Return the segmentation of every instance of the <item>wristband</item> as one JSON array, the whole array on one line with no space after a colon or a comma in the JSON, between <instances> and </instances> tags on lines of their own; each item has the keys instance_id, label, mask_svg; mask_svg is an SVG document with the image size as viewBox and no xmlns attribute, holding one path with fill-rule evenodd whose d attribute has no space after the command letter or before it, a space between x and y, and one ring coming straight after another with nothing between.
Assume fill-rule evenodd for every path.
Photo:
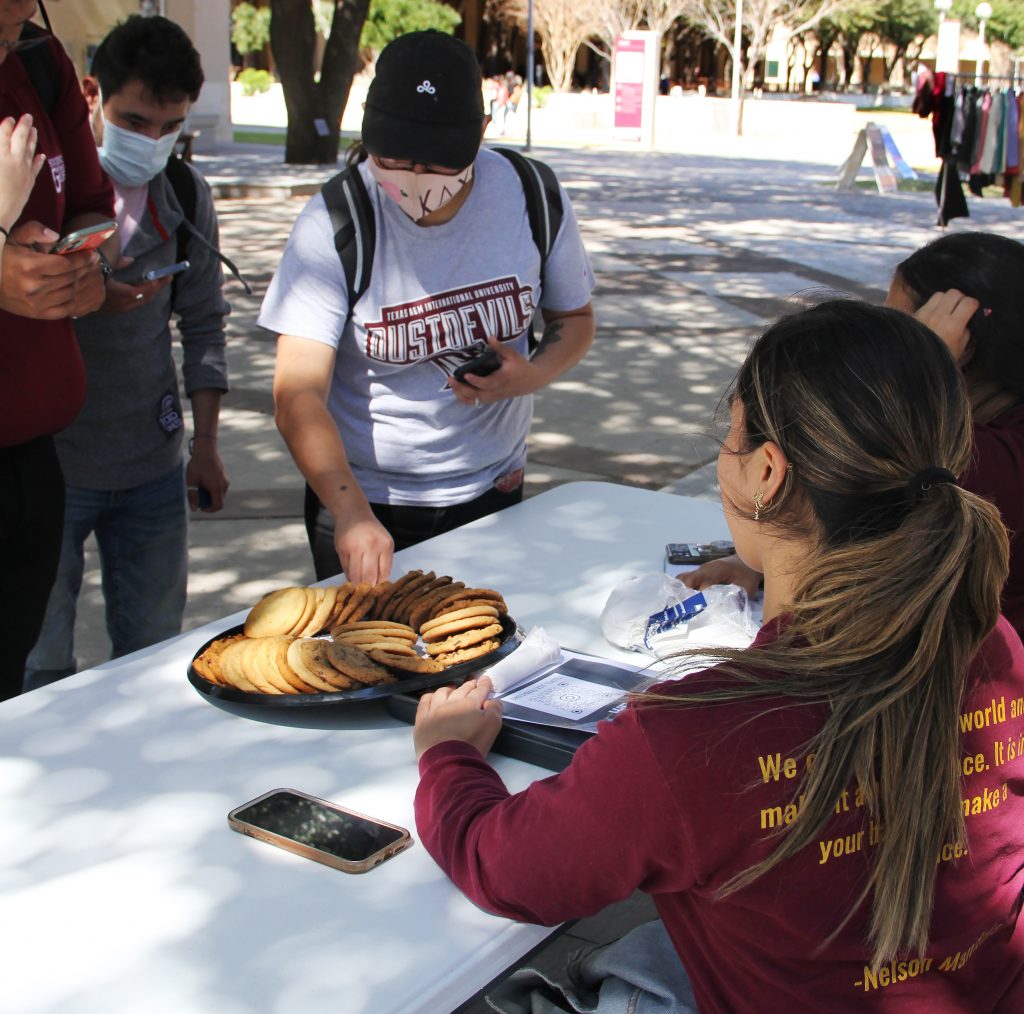
<instances>
[{"instance_id":1,"label":"wristband","mask_svg":"<svg viewBox=\"0 0 1024 1014\"><path fill-rule=\"evenodd\" d=\"M101 250L97 249L98 258L104 286L106 286L113 273L113 268L105 254Z\"/></svg>"}]
</instances>

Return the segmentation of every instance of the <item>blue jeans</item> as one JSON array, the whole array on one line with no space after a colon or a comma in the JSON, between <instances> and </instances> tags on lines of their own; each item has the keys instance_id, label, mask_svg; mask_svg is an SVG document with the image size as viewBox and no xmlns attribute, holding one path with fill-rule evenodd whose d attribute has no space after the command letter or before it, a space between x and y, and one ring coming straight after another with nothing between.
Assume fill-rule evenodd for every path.
<instances>
[{"instance_id":1,"label":"blue jeans","mask_svg":"<svg viewBox=\"0 0 1024 1014\"><path fill-rule=\"evenodd\" d=\"M614 943L591 949L583 949L570 956L566 970L552 977L529 967L520 968L486 995L486 1001L493 1010L507 1014L697 1014L697 1006L687 973L660 919L635 927Z\"/></svg>"},{"instance_id":2,"label":"blue jeans","mask_svg":"<svg viewBox=\"0 0 1024 1014\"><path fill-rule=\"evenodd\" d=\"M187 565L187 506L183 468L179 466L160 478L131 489L109 492L67 487L63 539L57 577L49 599L41 633L27 660L24 689L28 690L51 683L77 671L74 649L76 606L83 579L84 544L90 533L95 532L99 549L107 628L114 658L148 646L180 633L186 597Z\"/></svg>"}]
</instances>

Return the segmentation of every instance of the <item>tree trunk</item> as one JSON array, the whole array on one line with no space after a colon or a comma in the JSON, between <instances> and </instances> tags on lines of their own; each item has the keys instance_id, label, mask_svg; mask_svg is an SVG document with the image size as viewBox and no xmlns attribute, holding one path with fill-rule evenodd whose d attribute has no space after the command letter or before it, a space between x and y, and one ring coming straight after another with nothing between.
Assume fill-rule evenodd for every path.
<instances>
[{"instance_id":1,"label":"tree trunk","mask_svg":"<svg viewBox=\"0 0 1024 1014\"><path fill-rule=\"evenodd\" d=\"M579 44L567 43L560 46L556 40L547 40L542 35L541 45L545 69L553 90L557 92L567 92L571 90L576 56ZM524 101L526 92L524 87Z\"/></svg>"},{"instance_id":2,"label":"tree trunk","mask_svg":"<svg viewBox=\"0 0 1024 1014\"><path fill-rule=\"evenodd\" d=\"M855 70L856 60L856 54L859 40L852 40L846 39L842 46L844 77L844 88L848 91L852 84L852 78Z\"/></svg>"},{"instance_id":3,"label":"tree trunk","mask_svg":"<svg viewBox=\"0 0 1024 1014\"><path fill-rule=\"evenodd\" d=\"M285 159L287 164L333 164L337 162L341 118L347 102L353 76L359 68L358 49L359 36L368 10L369 0L341 0L335 8L330 37L325 48L319 83L315 80L316 34L310 0L271 0L271 45L282 85L288 118Z\"/></svg>"}]
</instances>

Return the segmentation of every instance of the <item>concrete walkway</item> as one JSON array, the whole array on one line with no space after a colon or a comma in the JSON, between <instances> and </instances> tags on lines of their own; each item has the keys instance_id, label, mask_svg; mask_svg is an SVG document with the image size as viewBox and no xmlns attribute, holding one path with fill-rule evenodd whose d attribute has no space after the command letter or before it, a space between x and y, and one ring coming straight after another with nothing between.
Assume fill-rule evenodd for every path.
<instances>
[{"instance_id":1,"label":"concrete walkway","mask_svg":"<svg viewBox=\"0 0 1024 1014\"><path fill-rule=\"evenodd\" d=\"M822 289L881 301L896 263L938 233L931 193L835 192L836 167L846 152L827 164L765 159L766 150L728 159L704 155L534 148L533 154L552 164L571 196L598 279L594 300L598 323L596 344L584 362L537 397L528 471L529 495L566 481L596 479L708 497L715 496L716 407L753 337L770 318ZM197 515L190 529L190 596L185 626L193 627L245 607L276 585L314 580L301 517L301 480L273 424L271 394L274 342L253 325L260 302L303 198L288 195L312 192L333 170L283 168L279 148L238 146L195 161L216 187L224 252L237 262L255 289L251 298L229 282L231 392L223 405L221 451L232 481L227 509L215 516ZM538 955L540 967L555 968L582 943L609 939L652 914L646 899L635 899L573 928ZM79 661L84 668L106 658L96 554L90 553L78 624ZM971 219L955 221L950 230L983 228L1024 239L1024 213L1000 199L970 199ZM478 1002L465 1008L465 1014L488 1009ZM666 531L666 540L687 533Z\"/></svg>"}]
</instances>

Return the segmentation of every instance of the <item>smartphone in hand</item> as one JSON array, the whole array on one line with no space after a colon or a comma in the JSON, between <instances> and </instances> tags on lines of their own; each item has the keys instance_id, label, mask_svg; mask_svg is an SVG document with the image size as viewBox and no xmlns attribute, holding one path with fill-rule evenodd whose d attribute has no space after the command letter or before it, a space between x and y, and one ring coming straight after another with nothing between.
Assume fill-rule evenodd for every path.
<instances>
[{"instance_id":1,"label":"smartphone in hand","mask_svg":"<svg viewBox=\"0 0 1024 1014\"><path fill-rule=\"evenodd\" d=\"M172 276L187 270L190 266L190 262L186 259L178 263L159 268L152 269L144 273L143 280L147 282L158 280L165 277Z\"/></svg>"},{"instance_id":2,"label":"smartphone in hand","mask_svg":"<svg viewBox=\"0 0 1024 1014\"><path fill-rule=\"evenodd\" d=\"M116 221L110 220L88 227L74 231L59 239L50 250L50 254L66 254L90 250L100 246L112 235L117 231L118 226Z\"/></svg>"},{"instance_id":3,"label":"smartphone in hand","mask_svg":"<svg viewBox=\"0 0 1024 1014\"><path fill-rule=\"evenodd\" d=\"M501 365L501 360L496 351L491 346L487 346L485 351L475 357L467 363L457 368L453 374L454 378L463 383L467 383L465 378L468 373L478 376L486 376L498 370Z\"/></svg>"},{"instance_id":4,"label":"smartphone in hand","mask_svg":"<svg viewBox=\"0 0 1024 1014\"><path fill-rule=\"evenodd\" d=\"M367 872L412 845L413 840L406 829L356 812L293 789L280 788L270 791L231 811L228 816L229 827L239 832L341 871L351 873Z\"/></svg>"}]
</instances>

